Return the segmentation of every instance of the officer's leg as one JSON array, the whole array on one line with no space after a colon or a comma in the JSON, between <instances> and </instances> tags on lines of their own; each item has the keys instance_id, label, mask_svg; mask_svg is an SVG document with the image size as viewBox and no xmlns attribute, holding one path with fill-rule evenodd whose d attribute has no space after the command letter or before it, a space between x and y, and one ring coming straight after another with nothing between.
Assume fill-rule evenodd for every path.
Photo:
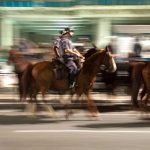
<instances>
[{"instance_id":1,"label":"officer's leg","mask_svg":"<svg viewBox=\"0 0 150 150\"><path fill-rule=\"evenodd\" d=\"M75 61L69 61L67 65L69 69L69 82L70 86L68 87L73 88L74 87L76 74L77 74L77 67L75 63L73 62Z\"/></svg>"}]
</instances>

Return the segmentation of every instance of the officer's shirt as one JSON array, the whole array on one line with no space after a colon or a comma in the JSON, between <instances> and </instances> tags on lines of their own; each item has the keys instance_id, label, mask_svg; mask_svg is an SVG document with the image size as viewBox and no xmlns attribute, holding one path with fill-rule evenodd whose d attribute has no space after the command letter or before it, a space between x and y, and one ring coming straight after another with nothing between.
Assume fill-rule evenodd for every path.
<instances>
[{"instance_id":1,"label":"officer's shirt","mask_svg":"<svg viewBox=\"0 0 150 150\"><path fill-rule=\"evenodd\" d=\"M59 48L59 44L61 39L62 38L58 37L54 40L53 44L55 48L56 47Z\"/></svg>"},{"instance_id":2,"label":"officer's shirt","mask_svg":"<svg viewBox=\"0 0 150 150\"><path fill-rule=\"evenodd\" d=\"M73 44L71 40L67 38L62 38L59 43L60 48L59 46L60 49L61 55L71 55L66 53L65 54L65 49L74 49L74 48Z\"/></svg>"}]
</instances>

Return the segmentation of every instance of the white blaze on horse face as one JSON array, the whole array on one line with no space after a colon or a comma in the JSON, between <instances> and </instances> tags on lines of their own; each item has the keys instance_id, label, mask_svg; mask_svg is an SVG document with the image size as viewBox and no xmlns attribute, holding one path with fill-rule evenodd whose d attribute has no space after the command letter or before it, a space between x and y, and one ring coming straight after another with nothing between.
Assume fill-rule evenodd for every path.
<instances>
[{"instance_id":1,"label":"white blaze on horse face","mask_svg":"<svg viewBox=\"0 0 150 150\"><path fill-rule=\"evenodd\" d=\"M117 67L114 59L112 54L109 52L107 52L107 54L109 58L109 66L110 64L109 68L105 71L110 72L115 72L117 69Z\"/></svg>"},{"instance_id":2,"label":"white blaze on horse face","mask_svg":"<svg viewBox=\"0 0 150 150\"><path fill-rule=\"evenodd\" d=\"M113 57L111 57L111 65L110 69L111 67L111 72L115 72L117 69L117 67L115 61Z\"/></svg>"}]
</instances>

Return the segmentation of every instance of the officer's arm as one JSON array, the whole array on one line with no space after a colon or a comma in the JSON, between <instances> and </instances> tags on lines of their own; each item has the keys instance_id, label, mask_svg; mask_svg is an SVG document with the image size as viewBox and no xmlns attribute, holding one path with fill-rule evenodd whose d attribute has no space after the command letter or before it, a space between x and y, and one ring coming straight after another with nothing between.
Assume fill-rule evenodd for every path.
<instances>
[{"instance_id":1,"label":"officer's arm","mask_svg":"<svg viewBox=\"0 0 150 150\"><path fill-rule=\"evenodd\" d=\"M67 53L75 55L79 57L83 57L77 50L71 49L70 50L71 45L70 47L70 42L66 41L64 41L64 45L65 53Z\"/></svg>"},{"instance_id":2,"label":"officer's arm","mask_svg":"<svg viewBox=\"0 0 150 150\"><path fill-rule=\"evenodd\" d=\"M80 53L79 51L74 48L73 51L77 53L78 55L78 57L84 58L83 57Z\"/></svg>"},{"instance_id":3,"label":"officer's arm","mask_svg":"<svg viewBox=\"0 0 150 150\"><path fill-rule=\"evenodd\" d=\"M53 49L55 53L56 57L60 57L60 54L58 48L59 50L59 43L58 39L54 41L53 45L54 45Z\"/></svg>"},{"instance_id":4,"label":"officer's arm","mask_svg":"<svg viewBox=\"0 0 150 150\"><path fill-rule=\"evenodd\" d=\"M65 53L74 54L72 55L77 55L77 53L73 51L70 47L71 47L70 42L68 40L64 40L62 43L62 47L63 47Z\"/></svg>"},{"instance_id":5,"label":"officer's arm","mask_svg":"<svg viewBox=\"0 0 150 150\"><path fill-rule=\"evenodd\" d=\"M79 56L79 54L75 51L74 51L71 49L65 49L65 53L67 53Z\"/></svg>"},{"instance_id":6,"label":"officer's arm","mask_svg":"<svg viewBox=\"0 0 150 150\"><path fill-rule=\"evenodd\" d=\"M65 52L68 53L75 55L79 57L84 60L85 59L84 56L81 55L78 51L73 49L74 50L70 49L65 49Z\"/></svg>"},{"instance_id":7,"label":"officer's arm","mask_svg":"<svg viewBox=\"0 0 150 150\"><path fill-rule=\"evenodd\" d=\"M59 54L57 46L54 46L54 50L56 57L60 57L60 54Z\"/></svg>"}]
</instances>

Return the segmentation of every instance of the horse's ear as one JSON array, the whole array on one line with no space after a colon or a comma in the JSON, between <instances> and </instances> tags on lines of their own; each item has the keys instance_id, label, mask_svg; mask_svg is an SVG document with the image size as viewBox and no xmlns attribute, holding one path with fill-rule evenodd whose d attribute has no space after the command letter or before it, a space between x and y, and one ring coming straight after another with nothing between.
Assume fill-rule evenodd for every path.
<instances>
[{"instance_id":1,"label":"horse's ear","mask_svg":"<svg viewBox=\"0 0 150 150\"><path fill-rule=\"evenodd\" d=\"M106 52L110 52L109 47L107 45L105 48Z\"/></svg>"},{"instance_id":2,"label":"horse's ear","mask_svg":"<svg viewBox=\"0 0 150 150\"><path fill-rule=\"evenodd\" d=\"M93 43L92 42L92 46L96 49L98 49L96 45Z\"/></svg>"}]
</instances>

